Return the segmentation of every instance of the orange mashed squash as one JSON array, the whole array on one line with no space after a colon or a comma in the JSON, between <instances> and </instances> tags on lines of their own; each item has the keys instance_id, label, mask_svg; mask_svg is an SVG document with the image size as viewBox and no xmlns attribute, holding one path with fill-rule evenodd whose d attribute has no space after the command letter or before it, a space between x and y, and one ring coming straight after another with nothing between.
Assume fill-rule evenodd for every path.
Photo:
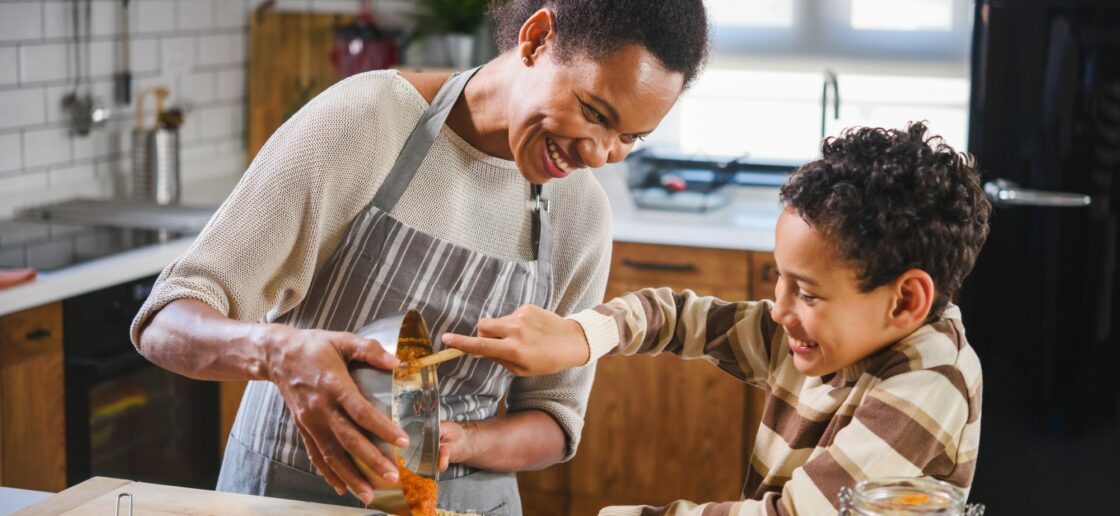
<instances>
[{"instance_id":1,"label":"orange mashed squash","mask_svg":"<svg viewBox=\"0 0 1120 516\"><path fill-rule=\"evenodd\" d=\"M405 467L403 457L398 455L397 460L402 488L406 502L409 507L411 516L437 516L436 506L438 495L438 485L436 481L419 475Z\"/></svg>"}]
</instances>

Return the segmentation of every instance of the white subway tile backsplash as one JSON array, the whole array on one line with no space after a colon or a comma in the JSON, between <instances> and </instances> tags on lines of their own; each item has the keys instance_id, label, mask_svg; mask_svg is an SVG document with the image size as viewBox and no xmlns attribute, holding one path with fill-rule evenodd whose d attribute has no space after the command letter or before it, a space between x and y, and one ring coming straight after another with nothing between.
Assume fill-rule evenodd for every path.
<instances>
[{"instance_id":1,"label":"white subway tile backsplash","mask_svg":"<svg viewBox=\"0 0 1120 516\"><path fill-rule=\"evenodd\" d=\"M215 28L246 28L248 24L248 15L250 11L247 0L220 0L214 3Z\"/></svg>"},{"instance_id":2,"label":"white subway tile backsplash","mask_svg":"<svg viewBox=\"0 0 1120 516\"><path fill-rule=\"evenodd\" d=\"M196 42L194 37L186 36L188 37L177 37L161 39L159 42L161 64L163 72L184 72L193 68L197 61L195 49Z\"/></svg>"},{"instance_id":3,"label":"white subway tile backsplash","mask_svg":"<svg viewBox=\"0 0 1120 516\"><path fill-rule=\"evenodd\" d=\"M116 155L122 152L119 143L122 123L113 126L99 128L90 132L87 136L73 138L74 159L79 161Z\"/></svg>"},{"instance_id":4,"label":"white subway tile backsplash","mask_svg":"<svg viewBox=\"0 0 1120 516\"><path fill-rule=\"evenodd\" d=\"M199 37L198 57L197 64L204 65L240 64L245 62L247 39L246 34L234 34L230 35L212 35Z\"/></svg>"},{"instance_id":5,"label":"white subway tile backsplash","mask_svg":"<svg viewBox=\"0 0 1120 516\"><path fill-rule=\"evenodd\" d=\"M130 2L130 16L134 31L140 34L166 33L176 30L175 18L177 13L176 2L172 0L148 0L146 1Z\"/></svg>"},{"instance_id":6,"label":"white subway tile backsplash","mask_svg":"<svg viewBox=\"0 0 1120 516\"><path fill-rule=\"evenodd\" d=\"M4 177L0 177L0 197L10 197L24 194L29 191L38 191L45 190L48 184L48 176L46 171L41 172Z\"/></svg>"},{"instance_id":7,"label":"white subway tile backsplash","mask_svg":"<svg viewBox=\"0 0 1120 516\"><path fill-rule=\"evenodd\" d=\"M155 44L155 40L132 39L130 45L130 67L133 74L156 71L160 69L159 45Z\"/></svg>"},{"instance_id":8,"label":"white subway tile backsplash","mask_svg":"<svg viewBox=\"0 0 1120 516\"><path fill-rule=\"evenodd\" d=\"M122 192L130 167L131 140L139 91L159 85L170 87L171 94L165 106L186 107L185 122L181 129L185 174L202 176L234 173L244 169L246 89L249 14L263 0L130 0L130 67L133 74L133 97L129 106L115 103L113 76L120 68L121 0L92 0L91 44L88 49L89 91L99 105L112 108L112 121L81 138L69 132L70 113L62 106L63 97L72 92L75 57L88 55L72 48L74 7L81 0L0 0L0 219L20 209L76 197L104 196ZM281 0L275 8L319 11L358 12L361 0ZM154 96L148 94L145 104L148 126L154 119ZM412 0L376 0L375 13L387 3L406 3Z\"/></svg>"},{"instance_id":9,"label":"white subway tile backsplash","mask_svg":"<svg viewBox=\"0 0 1120 516\"><path fill-rule=\"evenodd\" d=\"M70 130L65 127L52 128L24 131L23 139L24 166L29 168L34 167L68 162L72 159Z\"/></svg>"},{"instance_id":10,"label":"white subway tile backsplash","mask_svg":"<svg viewBox=\"0 0 1120 516\"><path fill-rule=\"evenodd\" d=\"M203 103L212 101L218 98L217 93L217 73L202 71L185 75L181 77L181 93L184 100L194 103Z\"/></svg>"},{"instance_id":11,"label":"white subway tile backsplash","mask_svg":"<svg viewBox=\"0 0 1120 516\"><path fill-rule=\"evenodd\" d=\"M52 168L48 173L48 182L50 186L70 185L82 183L87 184L96 182L96 166L91 163L57 168Z\"/></svg>"},{"instance_id":12,"label":"white subway tile backsplash","mask_svg":"<svg viewBox=\"0 0 1120 516\"><path fill-rule=\"evenodd\" d=\"M42 16L43 9L41 4L37 2L32 2L22 3L0 3L0 41L38 40L42 38L43 25Z\"/></svg>"},{"instance_id":13,"label":"white subway tile backsplash","mask_svg":"<svg viewBox=\"0 0 1120 516\"><path fill-rule=\"evenodd\" d=\"M53 0L42 2L43 8L43 37L50 39L59 38L68 38L73 36L73 18L72 14L74 2L71 0Z\"/></svg>"},{"instance_id":14,"label":"white subway tile backsplash","mask_svg":"<svg viewBox=\"0 0 1120 516\"><path fill-rule=\"evenodd\" d=\"M94 77L105 77L110 76L117 71L120 51L117 41L98 41L89 43L88 53L89 59L89 76Z\"/></svg>"},{"instance_id":15,"label":"white subway tile backsplash","mask_svg":"<svg viewBox=\"0 0 1120 516\"><path fill-rule=\"evenodd\" d=\"M208 30L214 27L214 6L211 0L178 1L176 5L177 11L177 25L179 30Z\"/></svg>"},{"instance_id":16,"label":"white subway tile backsplash","mask_svg":"<svg viewBox=\"0 0 1120 516\"><path fill-rule=\"evenodd\" d=\"M0 91L0 129L18 127L39 124L45 120L44 89L22 89L18 90Z\"/></svg>"},{"instance_id":17,"label":"white subway tile backsplash","mask_svg":"<svg viewBox=\"0 0 1120 516\"><path fill-rule=\"evenodd\" d=\"M22 168L22 152L21 135L17 131L16 133L0 134L0 173L16 170Z\"/></svg>"},{"instance_id":18,"label":"white subway tile backsplash","mask_svg":"<svg viewBox=\"0 0 1120 516\"><path fill-rule=\"evenodd\" d=\"M20 83L28 83L64 80L73 76L70 67L70 50L69 45L62 43L40 45L36 44L28 45L21 45L19 49L20 58Z\"/></svg>"},{"instance_id":19,"label":"white subway tile backsplash","mask_svg":"<svg viewBox=\"0 0 1120 516\"><path fill-rule=\"evenodd\" d=\"M0 47L0 85L18 84L18 55L16 47Z\"/></svg>"},{"instance_id":20,"label":"white subway tile backsplash","mask_svg":"<svg viewBox=\"0 0 1120 516\"><path fill-rule=\"evenodd\" d=\"M218 73L218 80L217 95L220 100L232 100L246 98L246 79L247 73L245 69L240 67L235 69L224 70Z\"/></svg>"}]
</instances>

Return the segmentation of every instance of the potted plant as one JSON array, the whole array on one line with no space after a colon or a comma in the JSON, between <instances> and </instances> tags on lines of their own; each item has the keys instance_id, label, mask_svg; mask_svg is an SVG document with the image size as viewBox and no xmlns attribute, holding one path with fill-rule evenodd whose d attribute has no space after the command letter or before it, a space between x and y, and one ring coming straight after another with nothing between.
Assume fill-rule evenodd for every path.
<instances>
[{"instance_id":1,"label":"potted plant","mask_svg":"<svg viewBox=\"0 0 1120 516\"><path fill-rule=\"evenodd\" d=\"M415 23L414 37L427 45L426 54L435 64L460 69L468 68L473 64L477 36L487 22L487 7L490 0L417 0L412 16Z\"/></svg>"}]
</instances>

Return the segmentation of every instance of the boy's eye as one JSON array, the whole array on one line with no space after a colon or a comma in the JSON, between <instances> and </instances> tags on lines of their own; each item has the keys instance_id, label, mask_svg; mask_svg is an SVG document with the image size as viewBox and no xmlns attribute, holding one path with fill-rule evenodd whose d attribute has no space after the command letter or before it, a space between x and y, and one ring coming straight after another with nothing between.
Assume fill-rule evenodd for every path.
<instances>
[{"instance_id":1,"label":"boy's eye","mask_svg":"<svg viewBox=\"0 0 1120 516\"><path fill-rule=\"evenodd\" d=\"M817 297L805 294L801 293L803 294L798 294L798 298L804 302L809 303L811 303L817 300Z\"/></svg>"}]
</instances>

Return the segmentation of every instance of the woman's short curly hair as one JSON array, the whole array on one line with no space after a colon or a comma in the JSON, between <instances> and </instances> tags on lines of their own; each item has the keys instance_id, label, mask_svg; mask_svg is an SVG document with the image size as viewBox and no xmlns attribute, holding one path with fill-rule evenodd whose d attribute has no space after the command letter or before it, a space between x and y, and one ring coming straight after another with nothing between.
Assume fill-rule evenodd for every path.
<instances>
[{"instance_id":1,"label":"woman's short curly hair","mask_svg":"<svg viewBox=\"0 0 1120 516\"><path fill-rule=\"evenodd\" d=\"M703 0L498 0L491 3L490 14L496 26L496 41L502 52L516 46L521 25L535 12L546 7L554 11L556 20L557 48L560 60L578 54L600 59L628 44L638 44L649 50L667 69L683 74L685 87L691 84L706 60L708 50L709 26Z\"/></svg>"},{"instance_id":2,"label":"woman's short curly hair","mask_svg":"<svg viewBox=\"0 0 1120 516\"><path fill-rule=\"evenodd\" d=\"M937 292L928 319L938 317L970 271L987 236L991 206L982 189L972 156L955 151L936 136L926 137L927 126L922 122L910 124L906 130L861 127L845 130L841 136L826 139L822 145L822 157L799 168L781 190L781 201L835 244L842 260L855 265L861 290L866 292L889 283L909 269L921 269L932 277Z\"/></svg>"}]
</instances>

